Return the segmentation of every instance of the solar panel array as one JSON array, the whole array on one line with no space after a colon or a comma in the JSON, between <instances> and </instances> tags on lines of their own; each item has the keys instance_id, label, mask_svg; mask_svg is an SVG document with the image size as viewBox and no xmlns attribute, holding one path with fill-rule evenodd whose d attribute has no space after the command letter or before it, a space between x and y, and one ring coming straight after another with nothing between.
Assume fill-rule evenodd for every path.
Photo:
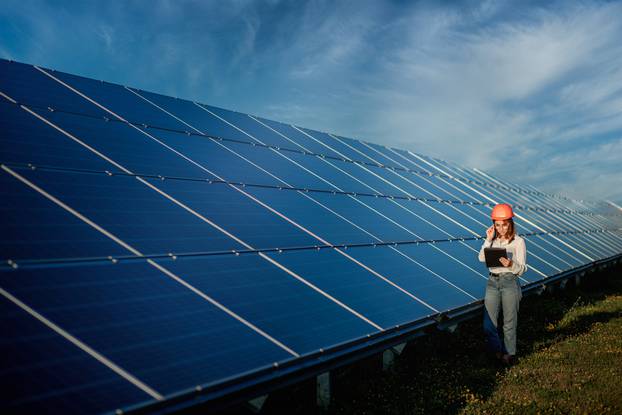
<instances>
[{"instance_id":1,"label":"solar panel array","mask_svg":"<svg viewBox=\"0 0 622 415\"><path fill-rule=\"evenodd\" d=\"M0 61L0 175L1 239L0 298L2 403L11 411L36 413L49 407L64 413L104 412L141 407L198 390L215 391L240 379L279 377L279 368L310 365L342 347L369 339L381 339L384 333L482 300L487 274L477 257L492 205L503 201L515 206L517 230L527 241L529 270L520 278L523 286L621 253L620 216L596 214L596 206L541 192L532 187L510 183L483 172L413 153L130 88L13 62Z\"/></svg>"}]
</instances>

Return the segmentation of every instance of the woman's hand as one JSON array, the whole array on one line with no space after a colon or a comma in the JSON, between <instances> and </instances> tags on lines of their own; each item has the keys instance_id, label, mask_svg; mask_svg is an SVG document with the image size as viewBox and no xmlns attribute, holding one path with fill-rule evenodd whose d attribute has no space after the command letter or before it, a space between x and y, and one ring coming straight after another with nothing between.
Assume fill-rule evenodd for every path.
<instances>
[{"instance_id":1,"label":"woman's hand","mask_svg":"<svg viewBox=\"0 0 622 415\"><path fill-rule=\"evenodd\" d=\"M502 258L499 258L499 262L501 263L503 267L510 267L512 265L512 261L511 260L504 257L500 257Z\"/></svg>"},{"instance_id":2,"label":"woman's hand","mask_svg":"<svg viewBox=\"0 0 622 415\"><path fill-rule=\"evenodd\" d=\"M486 230L486 241L490 242L493 240L494 232L494 226L495 225L491 226Z\"/></svg>"}]
</instances>

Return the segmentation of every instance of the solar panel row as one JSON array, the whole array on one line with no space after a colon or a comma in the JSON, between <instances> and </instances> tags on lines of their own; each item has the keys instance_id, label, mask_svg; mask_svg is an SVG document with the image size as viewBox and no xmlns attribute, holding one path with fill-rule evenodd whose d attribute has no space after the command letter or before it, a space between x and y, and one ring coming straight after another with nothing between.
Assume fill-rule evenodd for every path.
<instances>
[{"instance_id":1,"label":"solar panel row","mask_svg":"<svg viewBox=\"0 0 622 415\"><path fill-rule=\"evenodd\" d=\"M162 399L196 386L213 384L373 334L468 304L482 298L486 274L476 257L492 203L504 201L518 206L517 226L529 246L529 271L521 278L524 285L622 252L622 238L615 219L593 214L593 208L428 157L178 99L8 61L0 61L1 186L2 228L0 280L2 338L0 354L11 357L1 369L3 403L26 412L51 407L67 412L103 412Z\"/></svg>"}]
</instances>

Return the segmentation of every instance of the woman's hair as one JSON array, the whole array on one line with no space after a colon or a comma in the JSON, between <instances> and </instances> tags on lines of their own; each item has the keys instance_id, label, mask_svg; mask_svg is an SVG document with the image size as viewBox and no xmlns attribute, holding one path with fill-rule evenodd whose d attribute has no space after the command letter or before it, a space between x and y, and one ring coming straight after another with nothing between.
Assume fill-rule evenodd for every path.
<instances>
[{"instance_id":1,"label":"woman's hair","mask_svg":"<svg viewBox=\"0 0 622 415\"><path fill-rule=\"evenodd\" d=\"M512 218L511 218L504 220L507 221L509 223L509 227L507 235L508 241L509 242L510 242L514 239L516 232L515 234L515 229L514 222ZM496 229L495 231L495 238L499 237L496 234ZM496 221L493 220L493 227Z\"/></svg>"}]
</instances>

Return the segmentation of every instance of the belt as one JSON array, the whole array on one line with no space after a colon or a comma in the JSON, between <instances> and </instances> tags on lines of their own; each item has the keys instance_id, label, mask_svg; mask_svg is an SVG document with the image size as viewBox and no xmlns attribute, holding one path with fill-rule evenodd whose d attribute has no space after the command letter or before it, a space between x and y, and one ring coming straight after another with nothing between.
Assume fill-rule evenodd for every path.
<instances>
[{"instance_id":1,"label":"belt","mask_svg":"<svg viewBox=\"0 0 622 415\"><path fill-rule=\"evenodd\" d=\"M489 272L489 277L498 278L502 275L505 274L510 274L515 275L510 272L499 273L495 273Z\"/></svg>"}]
</instances>

